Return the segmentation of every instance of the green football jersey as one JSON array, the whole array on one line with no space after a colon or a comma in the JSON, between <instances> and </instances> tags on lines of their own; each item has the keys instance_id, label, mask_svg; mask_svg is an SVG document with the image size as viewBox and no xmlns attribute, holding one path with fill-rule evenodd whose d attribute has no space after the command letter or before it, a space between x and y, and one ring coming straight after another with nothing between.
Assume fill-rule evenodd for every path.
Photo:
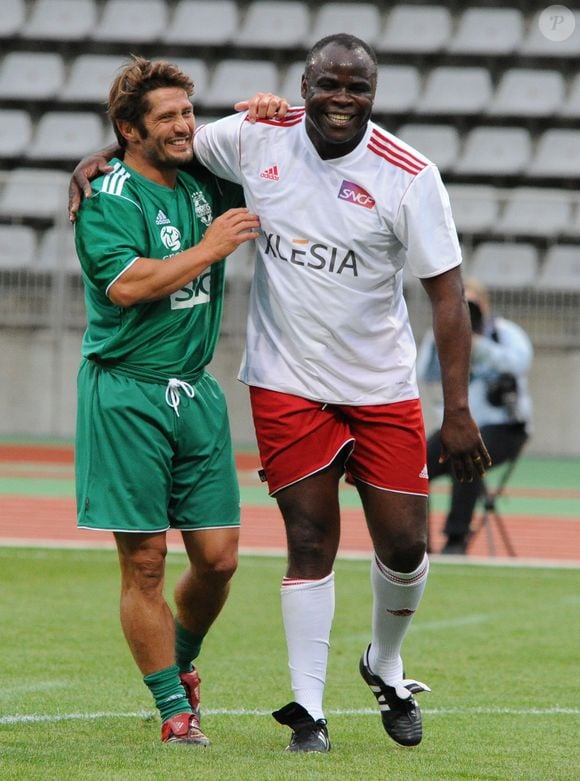
<instances>
[{"instance_id":1,"label":"green football jersey","mask_svg":"<svg viewBox=\"0 0 580 781\"><path fill-rule=\"evenodd\" d=\"M223 303L225 261L215 263L184 287L163 299L124 308L115 305L107 295L109 288L138 257L158 258L160 263L199 243L212 219L230 208L243 205L242 189L201 169L195 176L179 171L175 188L168 188L150 181L114 158L111 162L113 171L92 181L93 196L83 201L76 223L75 242L83 273L87 321L82 347L83 356L143 379L163 382L172 376L186 380L200 372L211 361L219 333Z\"/></svg>"}]
</instances>

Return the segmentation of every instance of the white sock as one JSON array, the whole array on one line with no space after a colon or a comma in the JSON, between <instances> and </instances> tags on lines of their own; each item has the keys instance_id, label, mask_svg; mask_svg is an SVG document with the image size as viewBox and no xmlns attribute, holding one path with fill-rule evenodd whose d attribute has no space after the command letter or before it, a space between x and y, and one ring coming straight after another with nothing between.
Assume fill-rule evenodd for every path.
<instances>
[{"instance_id":1,"label":"white sock","mask_svg":"<svg viewBox=\"0 0 580 781\"><path fill-rule=\"evenodd\" d=\"M305 708L315 720L324 717L322 704L325 686L329 645L329 637L333 619L335 602L334 581L334 571L321 580L306 580L285 577L282 584L281 593L282 613L286 637L291 684L295 700Z\"/></svg>"},{"instance_id":2,"label":"white sock","mask_svg":"<svg viewBox=\"0 0 580 781\"><path fill-rule=\"evenodd\" d=\"M369 665L372 671L390 685L401 681L403 677L403 666L400 653L402 644L416 610L420 602L426 583L429 567L428 558L426 554L423 560L417 569L409 573L400 573L389 569L374 556L371 566L371 582L373 594L372 633L372 641L368 657Z\"/></svg>"}]
</instances>

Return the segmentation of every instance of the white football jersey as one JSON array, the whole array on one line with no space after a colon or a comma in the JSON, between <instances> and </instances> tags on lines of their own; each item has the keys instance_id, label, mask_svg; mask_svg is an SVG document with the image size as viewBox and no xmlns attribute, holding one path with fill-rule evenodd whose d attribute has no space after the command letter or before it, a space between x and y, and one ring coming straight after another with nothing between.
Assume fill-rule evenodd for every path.
<instances>
[{"instance_id":1,"label":"white football jersey","mask_svg":"<svg viewBox=\"0 0 580 781\"><path fill-rule=\"evenodd\" d=\"M436 167L429 160L371 121L364 137L354 151L338 159L322 160L305 132L304 109L292 109L283 121L265 120L252 124L241 113L198 128L193 144L198 160L219 176L243 185L248 208L259 216L261 224L248 318L246 346L239 377L244 383L331 403L357 405L389 403L418 397L415 369L416 349L402 292L403 265L407 263L416 277L432 277L459 265L462 259L448 198Z\"/></svg>"}]
</instances>

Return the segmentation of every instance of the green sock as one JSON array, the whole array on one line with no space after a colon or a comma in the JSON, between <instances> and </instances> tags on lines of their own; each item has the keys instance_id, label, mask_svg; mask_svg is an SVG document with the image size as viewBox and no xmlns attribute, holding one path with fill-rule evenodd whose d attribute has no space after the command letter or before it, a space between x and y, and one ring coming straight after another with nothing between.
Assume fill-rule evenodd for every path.
<instances>
[{"instance_id":1,"label":"green sock","mask_svg":"<svg viewBox=\"0 0 580 781\"><path fill-rule=\"evenodd\" d=\"M179 671L177 665L173 665L169 667L148 675L144 676L143 680L151 692L155 701L155 705L159 710L162 721L164 721L179 713L192 712L184 690L178 675Z\"/></svg>"},{"instance_id":2,"label":"green sock","mask_svg":"<svg viewBox=\"0 0 580 781\"><path fill-rule=\"evenodd\" d=\"M177 618L175 621L175 642L176 662L180 672L184 673L192 671L192 666L191 662L199 655L202 643L205 635L197 635L192 633L181 625Z\"/></svg>"}]
</instances>

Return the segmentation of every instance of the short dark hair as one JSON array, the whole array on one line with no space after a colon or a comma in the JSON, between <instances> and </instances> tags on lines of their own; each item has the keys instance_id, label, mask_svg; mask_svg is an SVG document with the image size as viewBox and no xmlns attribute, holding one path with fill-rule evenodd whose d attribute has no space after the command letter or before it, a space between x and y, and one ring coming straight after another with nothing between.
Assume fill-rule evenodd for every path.
<instances>
[{"instance_id":1,"label":"short dark hair","mask_svg":"<svg viewBox=\"0 0 580 781\"><path fill-rule=\"evenodd\" d=\"M190 97L193 93L194 84L190 77L173 64L162 60L154 61L133 55L132 61L124 66L111 85L107 106L107 114L112 123L117 140L121 147L126 148L127 142L119 130L117 124L118 120L125 120L138 128L141 133L145 132L143 119L149 108L147 96L150 91L165 87L175 87L182 88Z\"/></svg>"},{"instance_id":2,"label":"short dark hair","mask_svg":"<svg viewBox=\"0 0 580 781\"><path fill-rule=\"evenodd\" d=\"M316 42L307 54L305 64L305 75L307 75L313 64L316 56L322 49L331 44L338 44L348 50L353 50L361 47L368 55L376 67L378 64L377 55L371 46L361 39L353 35L344 33L337 33L325 37Z\"/></svg>"}]
</instances>

